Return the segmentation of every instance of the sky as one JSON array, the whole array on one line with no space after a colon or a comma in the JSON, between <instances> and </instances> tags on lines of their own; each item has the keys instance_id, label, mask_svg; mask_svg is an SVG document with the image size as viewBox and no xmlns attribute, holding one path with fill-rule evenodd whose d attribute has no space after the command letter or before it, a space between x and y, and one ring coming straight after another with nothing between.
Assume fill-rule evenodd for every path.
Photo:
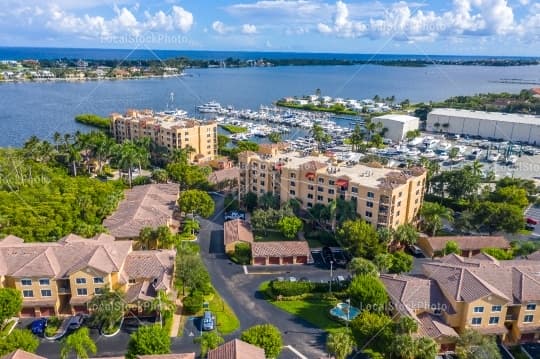
<instances>
[{"instance_id":1,"label":"sky","mask_svg":"<svg viewBox=\"0 0 540 359\"><path fill-rule=\"evenodd\" d=\"M0 0L0 46L18 46L194 50L265 51L361 53L424 54L540 56L540 0L476 0L398 1L388 0L344 1L306 0L154 0L150 1L132 0L24 0Z\"/></svg>"}]
</instances>

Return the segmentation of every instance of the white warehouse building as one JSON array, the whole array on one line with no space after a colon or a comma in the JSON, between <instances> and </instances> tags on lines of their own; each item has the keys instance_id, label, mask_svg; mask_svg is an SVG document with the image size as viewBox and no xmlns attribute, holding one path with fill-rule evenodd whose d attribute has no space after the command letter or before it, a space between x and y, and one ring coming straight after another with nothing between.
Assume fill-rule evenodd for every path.
<instances>
[{"instance_id":1,"label":"white warehouse building","mask_svg":"<svg viewBox=\"0 0 540 359\"><path fill-rule=\"evenodd\" d=\"M383 128L387 128L388 130L385 135L385 137L390 139L395 142L399 142L403 140L407 132L413 130L417 130L419 127L419 119L416 117L405 115L388 114L386 115L380 116L372 118L372 123L382 123Z\"/></svg>"},{"instance_id":2,"label":"white warehouse building","mask_svg":"<svg viewBox=\"0 0 540 359\"><path fill-rule=\"evenodd\" d=\"M506 141L529 143L530 144L540 144L540 116L517 114L451 109L434 109L428 114L426 126L427 131L443 133L450 133L463 135L478 136L489 139L502 139Z\"/></svg>"}]
</instances>

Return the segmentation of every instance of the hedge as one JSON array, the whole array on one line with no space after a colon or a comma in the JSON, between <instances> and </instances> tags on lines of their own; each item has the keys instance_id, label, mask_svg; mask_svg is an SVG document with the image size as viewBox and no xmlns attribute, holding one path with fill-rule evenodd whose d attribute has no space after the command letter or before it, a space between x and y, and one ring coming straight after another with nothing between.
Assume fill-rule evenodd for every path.
<instances>
[{"instance_id":1,"label":"hedge","mask_svg":"<svg viewBox=\"0 0 540 359\"><path fill-rule=\"evenodd\" d=\"M202 309L202 305L204 300L203 293L197 291L192 293L183 299L183 306L185 314L194 314L198 312Z\"/></svg>"}]
</instances>

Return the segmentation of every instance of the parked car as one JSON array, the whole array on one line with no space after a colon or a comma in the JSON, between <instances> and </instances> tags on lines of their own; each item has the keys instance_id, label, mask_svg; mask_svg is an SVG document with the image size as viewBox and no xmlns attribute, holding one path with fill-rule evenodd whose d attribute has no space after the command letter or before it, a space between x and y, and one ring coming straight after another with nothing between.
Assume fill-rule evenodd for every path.
<instances>
[{"instance_id":1,"label":"parked car","mask_svg":"<svg viewBox=\"0 0 540 359\"><path fill-rule=\"evenodd\" d=\"M245 213L240 211L232 211L230 212L226 212L224 217L225 221L237 219L240 219L245 220Z\"/></svg>"},{"instance_id":2,"label":"parked car","mask_svg":"<svg viewBox=\"0 0 540 359\"><path fill-rule=\"evenodd\" d=\"M42 318L35 320L31 323L30 328L31 331L34 335L43 336L46 328L47 326L47 318Z\"/></svg>"},{"instance_id":3,"label":"parked car","mask_svg":"<svg viewBox=\"0 0 540 359\"><path fill-rule=\"evenodd\" d=\"M325 262L330 269L331 264L335 267L336 261L330 247L323 247L322 251L322 255Z\"/></svg>"},{"instance_id":4,"label":"parked car","mask_svg":"<svg viewBox=\"0 0 540 359\"><path fill-rule=\"evenodd\" d=\"M527 224L536 225L538 224L538 221L532 218L529 217L527 218L526 219Z\"/></svg>"},{"instance_id":5,"label":"parked car","mask_svg":"<svg viewBox=\"0 0 540 359\"><path fill-rule=\"evenodd\" d=\"M203 315L202 322L202 330L205 331L209 331L214 330L215 326L214 322L214 318L211 311L205 311Z\"/></svg>"},{"instance_id":6,"label":"parked car","mask_svg":"<svg viewBox=\"0 0 540 359\"><path fill-rule=\"evenodd\" d=\"M525 228L526 230L530 231L534 231L535 229L535 227L533 225L527 224L526 223Z\"/></svg>"},{"instance_id":7,"label":"parked car","mask_svg":"<svg viewBox=\"0 0 540 359\"><path fill-rule=\"evenodd\" d=\"M80 328L85 318L83 314L78 314L70 318L70 321L68 325L69 329L76 329Z\"/></svg>"},{"instance_id":8,"label":"parked car","mask_svg":"<svg viewBox=\"0 0 540 359\"><path fill-rule=\"evenodd\" d=\"M414 245L411 245L407 247L408 250L413 256L418 257L424 257L423 251L418 246Z\"/></svg>"}]
</instances>

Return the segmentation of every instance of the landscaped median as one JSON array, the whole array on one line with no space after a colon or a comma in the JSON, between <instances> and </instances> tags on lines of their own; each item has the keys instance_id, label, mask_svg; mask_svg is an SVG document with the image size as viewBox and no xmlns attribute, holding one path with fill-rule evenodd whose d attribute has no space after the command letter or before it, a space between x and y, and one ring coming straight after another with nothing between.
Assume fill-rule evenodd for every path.
<instances>
[{"instance_id":1,"label":"landscaped median","mask_svg":"<svg viewBox=\"0 0 540 359\"><path fill-rule=\"evenodd\" d=\"M274 282L266 281L259 286L259 291L264 294L268 301L277 307L302 319L330 333L339 331L344 325L330 315L330 310L339 302L346 299L347 293L341 292L328 293L328 285L324 283L273 281Z\"/></svg>"}]
</instances>

